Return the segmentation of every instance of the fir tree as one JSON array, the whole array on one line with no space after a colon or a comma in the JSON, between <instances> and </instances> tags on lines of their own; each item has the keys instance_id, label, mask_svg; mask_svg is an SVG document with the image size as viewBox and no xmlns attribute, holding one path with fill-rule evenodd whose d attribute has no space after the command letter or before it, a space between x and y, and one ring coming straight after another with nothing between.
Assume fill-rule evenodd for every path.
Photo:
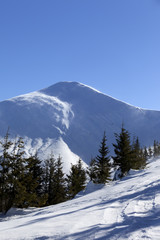
<instances>
[{"instance_id":1,"label":"fir tree","mask_svg":"<svg viewBox=\"0 0 160 240\"><path fill-rule=\"evenodd\" d=\"M12 173L13 181L12 195L12 199L13 203L12 203L14 207L23 207L26 199L26 194L27 194L26 190L25 181L25 170L24 147L24 143L22 138L20 137L15 141L13 150L10 157L12 164Z\"/></svg>"},{"instance_id":2,"label":"fir tree","mask_svg":"<svg viewBox=\"0 0 160 240\"><path fill-rule=\"evenodd\" d=\"M146 148L142 149L141 149L138 137L137 137L135 141L134 141L132 145L133 157L133 161L131 163L131 168L134 169L142 169L146 166L147 156L148 158L148 153Z\"/></svg>"},{"instance_id":3,"label":"fir tree","mask_svg":"<svg viewBox=\"0 0 160 240\"><path fill-rule=\"evenodd\" d=\"M143 150L143 160L142 167L143 169L146 165L146 162L149 157L149 153L146 147L146 145Z\"/></svg>"},{"instance_id":4,"label":"fir tree","mask_svg":"<svg viewBox=\"0 0 160 240\"><path fill-rule=\"evenodd\" d=\"M114 144L113 144L115 155L114 157L113 155L114 165L116 167L118 167L121 172L122 173L118 176L121 177L122 177L126 175L131 168L133 160L133 156L132 147L130 141L130 136L128 131L122 126L120 134L115 133L116 141L118 143Z\"/></svg>"},{"instance_id":5,"label":"fir tree","mask_svg":"<svg viewBox=\"0 0 160 240\"><path fill-rule=\"evenodd\" d=\"M26 160L27 166L26 164L27 171L26 175L27 183L26 187L28 195L27 205L28 204L31 206L38 206L36 207L44 206L46 203L47 199L47 195L45 194L43 180L44 182L44 174L42 166L42 162L38 157L37 152L35 155L31 156L28 158Z\"/></svg>"},{"instance_id":6,"label":"fir tree","mask_svg":"<svg viewBox=\"0 0 160 240\"><path fill-rule=\"evenodd\" d=\"M90 178L90 182L91 181L95 182L97 179L97 172L96 159L94 158L92 158L87 169L87 174L88 174Z\"/></svg>"},{"instance_id":7,"label":"fir tree","mask_svg":"<svg viewBox=\"0 0 160 240\"><path fill-rule=\"evenodd\" d=\"M134 169L138 169L139 167L139 163L141 152L141 150L139 140L137 136L136 141L134 138L132 146L133 156L133 160L131 165L133 166L130 166Z\"/></svg>"},{"instance_id":8,"label":"fir tree","mask_svg":"<svg viewBox=\"0 0 160 240\"><path fill-rule=\"evenodd\" d=\"M84 190L86 181L86 172L83 168L82 166L82 162L80 158L78 162L78 163L74 165L71 166L70 174L66 176L68 177L66 178L68 189L67 194L68 192L68 197L72 199L77 193L83 190Z\"/></svg>"},{"instance_id":9,"label":"fir tree","mask_svg":"<svg viewBox=\"0 0 160 240\"><path fill-rule=\"evenodd\" d=\"M45 193L46 193L48 197L47 201L47 205L49 205L53 204L53 201L55 197L55 181L54 183L55 179L55 172L56 168L55 159L52 153L50 157L50 158L46 160L45 159L44 174L45 172L44 177L44 185Z\"/></svg>"},{"instance_id":10,"label":"fir tree","mask_svg":"<svg viewBox=\"0 0 160 240\"><path fill-rule=\"evenodd\" d=\"M96 160L96 166L97 170L96 172L97 176L96 183L103 184L110 180L110 170L111 166L110 161L110 157L108 156L109 152L108 146L106 144L107 141L105 131L101 142L100 147L98 151L99 151L99 155L97 155Z\"/></svg>"},{"instance_id":11,"label":"fir tree","mask_svg":"<svg viewBox=\"0 0 160 240\"><path fill-rule=\"evenodd\" d=\"M151 158L153 156L153 152L151 147L149 146L148 150L149 158Z\"/></svg>"},{"instance_id":12,"label":"fir tree","mask_svg":"<svg viewBox=\"0 0 160 240\"><path fill-rule=\"evenodd\" d=\"M154 157L156 157L160 155L160 150L158 141L154 140L153 149L153 153Z\"/></svg>"},{"instance_id":13,"label":"fir tree","mask_svg":"<svg viewBox=\"0 0 160 240\"><path fill-rule=\"evenodd\" d=\"M11 168L11 164L10 153L13 144L9 139L9 133L7 130L6 136L5 136L3 141L0 142L2 149L2 153L0 157L0 212L6 213L12 206L12 194L13 182Z\"/></svg>"},{"instance_id":14,"label":"fir tree","mask_svg":"<svg viewBox=\"0 0 160 240\"><path fill-rule=\"evenodd\" d=\"M99 184L104 184L108 181L110 180L110 170L111 166L110 161L110 157L108 156L109 152L108 146L106 144L106 140L107 142L105 131L101 142L100 144L99 153L99 154L94 160L93 159L89 168L89 174L91 177L93 182Z\"/></svg>"},{"instance_id":15,"label":"fir tree","mask_svg":"<svg viewBox=\"0 0 160 240\"><path fill-rule=\"evenodd\" d=\"M59 156L56 161L55 168L54 180L53 191L54 195L51 201L52 201L52 204L56 204L62 202L66 200L66 183L62 167L62 160L60 156Z\"/></svg>"}]
</instances>

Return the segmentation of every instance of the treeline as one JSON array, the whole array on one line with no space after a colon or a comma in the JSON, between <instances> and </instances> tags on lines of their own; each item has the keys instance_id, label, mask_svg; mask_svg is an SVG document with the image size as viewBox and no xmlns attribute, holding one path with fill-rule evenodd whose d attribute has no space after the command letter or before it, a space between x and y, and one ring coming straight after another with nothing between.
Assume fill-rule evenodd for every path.
<instances>
[{"instance_id":1,"label":"treeline","mask_svg":"<svg viewBox=\"0 0 160 240\"><path fill-rule=\"evenodd\" d=\"M113 144L115 156L109 156L109 149L107 145L107 140L105 132L104 134L99 149L99 153L96 157L92 159L86 171L82 166L82 162L79 158L78 164L72 165L68 175L64 174L62 166L62 159L60 155L56 159L52 153L47 159L42 162L39 158L37 154L26 157L24 142L21 137L14 141L10 141L8 132L0 143L2 151L0 157L0 212L6 213L11 207L25 208L30 207L41 207L59 203L73 198L76 194L84 189L86 185L86 181L90 179L92 181L97 184L104 184L111 180L111 171L115 170L115 174L114 179L121 178L128 174L130 169L137 169L137 170L145 168L148 158L152 156L156 156L160 155L160 144L154 140L154 148L141 148L138 137L134 138L132 142L131 141L129 132L122 126L120 133L115 135L115 143Z\"/></svg>"},{"instance_id":2,"label":"treeline","mask_svg":"<svg viewBox=\"0 0 160 240\"><path fill-rule=\"evenodd\" d=\"M99 183L103 184L111 180L111 171L114 167L115 171L115 175L113 180L124 177L126 175L127 175L131 168L132 169L137 169L137 170L145 168L147 161L148 157L150 157L152 153L150 148L150 152L148 151L146 147L142 148L141 148L138 137L133 139L133 142L131 142L130 135L128 131L122 126L121 130L119 134L115 133L115 137L116 143L113 144L114 150L114 156L109 156L109 149L107 145L107 139L105 133L101 142L99 150L99 155L91 160L90 165L88 171L90 178L94 183Z\"/></svg>"},{"instance_id":3,"label":"treeline","mask_svg":"<svg viewBox=\"0 0 160 240\"><path fill-rule=\"evenodd\" d=\"M56 160L52 154L51 154L49 158L42 162L38 157L38 155L36 154L32 156L26 157L24 143L22 138L18 139L14 142L9 139L9 134L7 133L3 141L0 142L2 151L0 157L0 212L5 213L12 207L22 208L33 207L40 207L59 203L71 199L79 192L85 188L86 178L86 173L83 167L80 159L77 164L71 166L70 173L67 175L64 174L62 166L62 158L59 156Z\"/></svg>"}]
</instances>

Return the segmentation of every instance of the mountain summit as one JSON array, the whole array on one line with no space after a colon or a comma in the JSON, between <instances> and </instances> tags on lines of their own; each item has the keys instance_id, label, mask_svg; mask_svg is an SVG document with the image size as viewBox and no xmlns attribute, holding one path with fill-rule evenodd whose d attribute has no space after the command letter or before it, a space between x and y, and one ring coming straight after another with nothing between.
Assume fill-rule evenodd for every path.
<instances>
[{"instance_id":1,"label":"mountain summit","mask_svg":"<svg viewBox=\"0 0 160 240\"><path fill-rule=\"evenodd\" d=\"M113 151L111 147L114 140L114 133L117 132L118 134L123 123L126 129L134 136L138 136L142 144L148 146L152 144L154 139L159 140L160 136L160 111L146 110L132 106L108 96L88 86L75 82L60 82L42 90L23 95L1 102L0 103L0 135L4 136L9 126L11 136L15 137L15 136L19 135L27 139L28 143L28 148L39 150L42 152L48 149L55 151L63 151L65 159L64 161L70 161L69 158L80 157L87 163L90 161L91 157L97 155L97 150L104 131L106 131L106 133L111 152Z\"/></svg>"}]
</instances>

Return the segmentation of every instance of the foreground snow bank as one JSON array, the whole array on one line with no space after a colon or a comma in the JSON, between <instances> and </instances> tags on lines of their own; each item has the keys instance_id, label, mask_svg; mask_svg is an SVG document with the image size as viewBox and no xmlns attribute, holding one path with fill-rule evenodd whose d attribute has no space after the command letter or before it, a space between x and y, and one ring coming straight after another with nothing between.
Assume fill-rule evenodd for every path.
<instances>
[{"instance_id":1,"label":"foreground snow bank","mask_svg":"<svg viewBox=\"0 0 160 240\"><path fill-rule=\"evenodd\" d=\"M160 174L160 159L151 161L145 170L131 172L129 176L120 181L113 182L93 192L90 191L94 189L94 187L90 185L84 196L75 199L61 204L37 209L29 209L22 211L12 210L5 218L1 217L0 222L0 240L9 239L15 240L22 239L39 239L43 240L47 239L72 240L91 240L95 239L104 240L108 239L113 240L117 239L120 240L124 239L131 240L149 239L160 240L160 182L159 178Z\"/></svg>"}]
</instances>

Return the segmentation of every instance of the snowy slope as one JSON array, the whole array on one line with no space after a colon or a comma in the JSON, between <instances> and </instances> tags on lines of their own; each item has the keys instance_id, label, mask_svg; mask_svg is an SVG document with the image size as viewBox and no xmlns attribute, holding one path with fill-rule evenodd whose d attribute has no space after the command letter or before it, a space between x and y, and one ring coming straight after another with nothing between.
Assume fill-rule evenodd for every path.
<instances>
[{"instance_id":1,"label":"snowy slope","mask_svg":"<svg viewBox=\"0 0 160 240\"><path fill-rule=\"evenodd\" d=\"M10 128L10 132L13 137L20 135L28 139L28 145L32 142L32 148L39 141L40 141L47 145L48 138L53 144L49 146L54 152L56 148L55 141L60 146L62 142L67 146L71 154L66 156L64 155L64 161L70 162L74 161L73 155L79 156L87 163L90 161L91 157L96 155L98 150L101 139L105 130L107 135L109 147L112 153L112 144L115 140L114 135L115 132L119 132L123 121L125 127L133 134L131 135L139 136L140 142L144 145L152 145L154 139L159 140L160 138L160 112L156 111L146 110L135 107L108 96L92 88L76 82L61 82L39 91L19 96L6 101L0 102L0 136L4 136L9 126ZM63 145L58 149L63 149ZM38 148L36 150L42 150Z\"/></svg>"},{"instance_id":2,"label":"snowy slope","mask_svg":"<svg viewBox=\"0 0 160 240\"><path fill-rule=\"evenodd\" d=\"M79 156L72 152L66 143L62 139L61 135L65 134L65 130L69 128L70 120L73 116L70 104L61 101L55 97L49 96L39 92L35 92L28 94L19 96L6 101L0 103L0 120L1 128L0 132L1 134L0 139L4 140L2 139L5 134L9 126L11 137L13 139L18 136L22 136L24 138L25 146L25 150L28 155L33 154L37 151L40 158L45 159L50 156L52 152L56 158L60 154L62 158L63 166L66 173L69 171L71 164L75 164L79 160Z\"/></svg>"},{"instance_id":3,"label":"snowy slope","mask_svg":"<svg viewBox=\"0 0 160 240\"><path fill-rule=\"evenodd\" d=\"M138 240L145 239L160 240L160 182L159 178L160 166L160 158L151 161L145 170L131 172L130 175L123 180L111 183L92 192L93 186L89 186L84 195L70 201L60 204L43 208L36 209L20 210L11 210L6 218L0 217L0 239L3 240L26 240L33 239L42 240L48 239L57 240L92 240L96 239L101 240Z\"/></svg>"}]
</instances>

